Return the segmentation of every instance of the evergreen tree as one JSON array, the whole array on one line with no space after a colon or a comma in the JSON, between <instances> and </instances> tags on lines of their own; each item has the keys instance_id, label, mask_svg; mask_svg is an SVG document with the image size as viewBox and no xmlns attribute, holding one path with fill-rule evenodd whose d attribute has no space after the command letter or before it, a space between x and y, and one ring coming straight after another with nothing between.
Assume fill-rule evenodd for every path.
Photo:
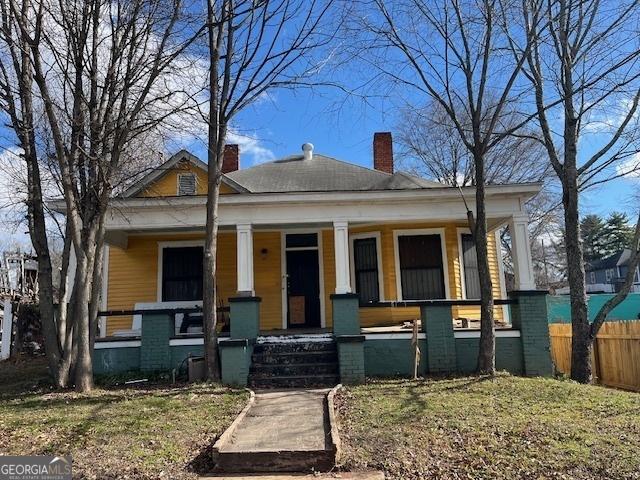
<instances>
[{"instance_id":1,"label":"evergreen tree","mask_svg":"<svg viewBox=\"0 0 640 480\"><path fill-rule=\"evenodd\" d=\"M612 212L606 220L604 231L604 238L605 240L604 247L607 256L615 254L626 248L629 248L632 242L634 234L634 228L630 225L628 216L624 213L620 212Z\"/></svg>"},{"instance_id":2,"label":"evergreen tree","mask_svg":"<svg viewBox=\"0 0 640 480\"><path fill-rule=\"evenodd\" d=\"M598 214L591 214L582 218L580 224L584 253L584 258L587 262L603 258L607 255L609 251L606 244L606 229L607 225L603 219Z\"/></svg>"}]
</instances>

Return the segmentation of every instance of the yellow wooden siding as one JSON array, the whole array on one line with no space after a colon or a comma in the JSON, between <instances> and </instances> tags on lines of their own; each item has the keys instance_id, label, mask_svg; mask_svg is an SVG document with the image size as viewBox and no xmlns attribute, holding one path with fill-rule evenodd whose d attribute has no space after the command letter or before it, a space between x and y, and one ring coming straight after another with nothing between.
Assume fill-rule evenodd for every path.
<instances>
[{"instance_id":1,"label":"yellow wooden siding","mask_svg":"<svg viewBox=\"0 0 640 480\"><path fill-rule=\"evenodd\" d=\"M324 295L325 313L326 327L329 328L333 326L332 307L330 296L335 293L336 284L335 267L335 253L334 234L333 230L322 230L322 237L323 268L324 282Z\"/></svg>"},{"instance_id":2,"label":"yellow wooden siding","mask_svg":"<svg viewBox=\"0 0 640 480\"><path fill-rule=\"evenodd\" d=\"M203 234L181 235L131 236L126 250L110 246L107 305L109 310L120 309L133 309L136 303L158 301L157 285L158 271L158 242L189 240L204 240ZM281 328L282 322L281 277L281 248L279 232L254 232L254 262L256 295L262 297L261 310L261 329L274 329ZM237 280L236 232L220 232L218 239L217 261L218 303L228 305L228 299L236 294ZM131 329L132 317L109 317L107 323L107 334L111 335L115 330Z\"/></svg>"},{"instance_id":3,"label":"yellow wooden siding","mask_svg":"<svg viewBox=\"0 0 640 480\"><path fill-rule=\"evenodd\" d=\"M203 239L203 234L157 235L131 236L126 251L111 245L109 258L108 297L107 309L133 309L137 302L157 302L158 252L158 243L167 241ZM282 283L281 232L258 232L254 233L254 266L256 295L261 297L261 329L265 330L282 328ZM444 228L450 294L451 298L462 298L458 244L458 225L450 224L445 226L425 223L412 224L388 224L377 226L351 228L349 233L380 232L382 265L384 288L384 300L397 300L394 230L404 230L434 228ZM237 283L236 252L236 232L220 232L219 238L217 279L221 303L227 305L229 297L235 296ZM324 279L324 299L326 327L332 327L332 313L330 295L335 292L335 262L334 233L332 229L322 230L322 267ZM419 308L364 308L360 309L362 326L391 325L419 317ZM496 253L495 234L490 234L489 239L490 265L495 297L500 298L498 257ZM131 329L131 317L110 317L107 323L107 334L112 334L116 330ZM479 309L475 307L453 307L453 317L479 318ZM496 308L496 319L502 320L502 308Z\"/></svg>"},{"instance_id":4,"label":"yellow wooden siding","mask_svg":"<svg viewBox=\"0 0 640 480\"><path fill-rule=\"evenodd\" d=\"M138 196L145 197L151 197L174 196L178 195L178 174L183 173L194 173L196 176L196 195L206 195L208 190L207 186L208 176L207 172L188 161L183 161L178 163L175 167L169 170L145 188ZM237 193L232 189L223 183L220 188L220 193L224 194Z\"/></svg>"},{"instance_id":5,"label":"yellow wooden siding","mask_svg":"<svg viewBox=\"0 0 640 480\"><path fill-rule=\"evenodd\" d=\"M282 328L282 278L281 267L281 232L255 232L253 241L254 245L254 275L256 295L262 299L260 307L260 328L266 330Z\"/></svg>"},{"instance_id":6,"label":"yellow wooden siding","mask_svg":"<svg viewBox=\"0 0 640 480\"><path fill-rule=\"evenodd\" d=\"M399 230L444 229L448 274L449 294L452 299L463 299L462 290L458 240L458 227L464 228L464 225L450 224L445 225L430 223L414 223L412 224L387 224L376 226L350 228L350 234L370 232L380 232L381 242L381 250L384 290L384 300L398 300L394 231ZM370 308L362 307L360 311L361 325L367 326L392 325L411 320L419 317L419 308ZM492 232L488 237L490 267L493 284L495 298L501 298L498 259L496 253L495 236ZM453 317L479 318L479 307L453 307L452 311ZM503 316L502 307L496 307L495 312L495 319L502 322Z\"/></svg>"}]
</instances>

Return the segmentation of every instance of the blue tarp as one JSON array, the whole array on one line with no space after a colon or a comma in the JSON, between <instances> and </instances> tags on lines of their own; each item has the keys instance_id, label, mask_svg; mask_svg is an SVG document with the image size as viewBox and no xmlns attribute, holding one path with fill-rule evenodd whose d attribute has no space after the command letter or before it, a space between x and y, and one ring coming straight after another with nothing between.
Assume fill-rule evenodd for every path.
<instances>
[{"instance_id":1,"label":"blue tarp","mask_svg":"<svg viewBox=\"0 0 640 480\"><path fill-rule=\"evenodd\" d=\"M640 293L633 293L628 295L626 299L608 315L607 321L636 320L640 319ZM548 315L549 323L570 323L571 319L570 312L570 299L568 295L547 296ZM605 302L614 296L614 294L593 294L588 296L588 307L589 319L592 320Z\"/></svg>"}]
</instances>

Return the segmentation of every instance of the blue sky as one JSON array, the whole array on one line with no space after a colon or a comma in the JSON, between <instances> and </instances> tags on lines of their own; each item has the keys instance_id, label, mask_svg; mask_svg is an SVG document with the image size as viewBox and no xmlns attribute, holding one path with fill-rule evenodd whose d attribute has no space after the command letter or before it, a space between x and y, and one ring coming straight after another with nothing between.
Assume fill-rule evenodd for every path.
<instances>
[{"instance_id":1,"label":"blue sky","mask_svg":"<svg viewBox=\"0 0 640 480\"><path fill-rule=\"evenodd\" d=\"M372 167L372 143L374 131L390 131L397 134L398 124L397 108L382 99L369 99L367 107L359 100L350 100L337 91L301 91L282 90L271 93L267 99L243 112L236 120L236 129L253 139L246 150L241 152L241 168L246 168L256 163L301 152L301 145L306 142L314 143L315 151L368 167ZM596 213L604 216L615 209L625 211L633 216L634 205L630 197L640 190L640 178L630 179L619 179L593 189L582 194L582 214ZM24 228L15 229L5 226L0 233L0 247L14 240L24 243L28 241ZM206 161L206 153L201 143L194 142L183 146Z\"/></svg>"},{"instance_id":2,"label":"blue sky","mask_svg":"<svg viewBox=\"0 0 640 480\"><path fill-rule=\"evenodd\" d=\"M371 99L366 107L360 100L349 100L334 91L317 92L284 90L273 93L268 101L264 101L244 112L238 119L237 124L243 133L256 138L260 146L270 151L276 159L287 155L301 153L301 145L306 142L314 143L315 151L367 167L372 167L372 144L374 131L390 131L395 134L399 127L397 109L379 100ZM581 197L583 213L596 213L604 216L612 211L621 210L633 214L634 205L631 196L640 190L640 178L625 178L612 181L584 192ZM241 151L241 169L264 160L263 156ZM202 159L206 154L201 145L191 143L190 148ZM589 134L585 132L582 140L586 142Z\"/></svg>"}]
</instances>

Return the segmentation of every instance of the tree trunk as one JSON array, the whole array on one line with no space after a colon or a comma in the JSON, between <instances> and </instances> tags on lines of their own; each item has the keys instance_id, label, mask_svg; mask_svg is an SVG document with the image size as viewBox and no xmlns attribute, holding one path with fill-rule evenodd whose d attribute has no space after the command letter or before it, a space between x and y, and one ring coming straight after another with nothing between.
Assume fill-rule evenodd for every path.
<instances>
[{"instance_id":1,"label":"tree trunk","mask_svg":"<svg viewBox=\"0 0 640 480\"><path fill-rule=\"evenodd\" d=\"M494 303L492 282L489 269L487 235L487 224L485 204L485 189L484 158L481 152L474 155L476 186L476 216L474 234L474 238L476 249L481 297L481 316L480 320L481 326L478 360L478 374L495 375L495 329L493 317Z\"/></svg>"},{"instance_id":2,"label":"tree trunk","mask_svg":"<svg viewBox=\"0 0 640 480\"><path fill-rule=\"evenodd\" d=\"M206 238L204 252L204 292L203 299L204 349L208 380L216 382L221 379L218 350L217 333L217 287L216 276L217 264L216 260L217 250L218 220L218 204L221 176L216 159L213 163L209 163L209 174L214 177L208 181L206 232Z\"/></svg>"},{"instance_id":3,"label":"tree trunk","mask_svg":"<svg viewBox=\"0 0 640 480\"><path fill-rule=\"evenodd\" d=\"M93 387L93 374L90 335L90 310L89 305L91 300L93 263L95 246L88 245L85 252L79 253L77 258L76 281L77 286L74 290L75 295L73 313L74 313L76 330L75 333L77 351L74 366L75 390L81 392L89 392Z\"/></svg>"},{"instance_id":4,"label":"tree trunk","mask_svg":"<svg viewBox=\"0 0 640 480\"><path fill-rule=\"evenodd\" d=\"M571 379L583 383L590 383L592 376L591 356L592 346L588 316L583 253L580 237L578 191L575 169L565 165L565 178L563 182L563 201L565 220L565 243L570 296L572 331Z\"/></svg>"}]
</instances>

